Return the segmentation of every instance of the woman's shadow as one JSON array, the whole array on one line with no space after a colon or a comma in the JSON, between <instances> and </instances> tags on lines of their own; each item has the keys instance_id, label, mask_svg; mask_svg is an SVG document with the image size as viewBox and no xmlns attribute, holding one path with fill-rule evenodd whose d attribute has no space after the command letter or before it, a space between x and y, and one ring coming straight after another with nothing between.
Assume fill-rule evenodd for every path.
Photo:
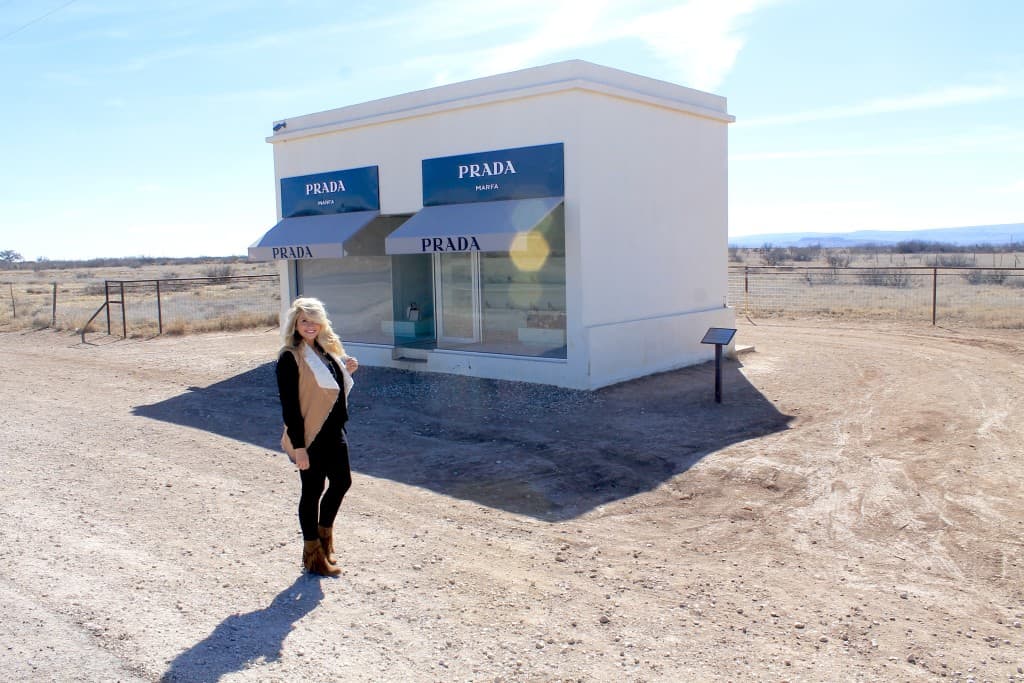
<instances>
[{"instance_id":1,"label":"woman's shadow","mask_svg":"<svg viewBox=\"0 0 1024 683\"><path fill-rule=\"evenodd\" d=\"M231 615L218 625L209 636L176 657L160 680L165 682L184 681L203 683L217 681L225 674L242 669L255 663L274 661L280 657L283 643L297 621L312 611L321 601L324 595L319 578L309 575L302 575L290 586L278 594L266 608L243 614Z\"/></svg>"}]
</instances>

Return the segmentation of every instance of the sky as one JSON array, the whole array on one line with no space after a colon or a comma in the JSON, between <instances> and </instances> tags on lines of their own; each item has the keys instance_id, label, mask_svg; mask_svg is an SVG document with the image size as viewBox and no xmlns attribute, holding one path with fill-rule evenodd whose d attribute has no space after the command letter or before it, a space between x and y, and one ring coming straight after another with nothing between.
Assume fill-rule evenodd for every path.
<instances>
[{"instance_id":1,"label":"sky","mask_svg":"<svg viewBox=\"0 0 1024 683\"><path fill-rule=\"evenodd\" d=\"M272 146L266 142L275 121L417 90L569 59L580 59L724 96L736 121L729 128L729 236L805 231L900 230L1024 222L1024 3L1019 0L562 0L436 0L321 2L314 0L0 0L0 251L12 249L28 260L137 256L170 257L239 255L277 221Z\"/></svg>"}]
</instances>

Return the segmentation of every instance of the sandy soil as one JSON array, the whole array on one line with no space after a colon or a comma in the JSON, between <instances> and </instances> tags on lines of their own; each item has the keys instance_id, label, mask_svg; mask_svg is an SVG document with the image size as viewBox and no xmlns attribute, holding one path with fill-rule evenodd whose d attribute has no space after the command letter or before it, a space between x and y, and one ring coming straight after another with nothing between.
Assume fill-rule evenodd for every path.
<instances>
[{"instance_id":1,"label":"sandy soil","mask_svg":"<svg viewBox=\"0 0 1024 683\"><path fill-rule=\"evenodd\" d=\"M362 368L356 376L350 427L355 483L337 523L344 575L320 580L299 573L301 546L295 513L299 477L273 446L281 425L271 366L278 340L269 332L123 341L50 332L0 333L0 468L0 680L111 681L837 681L1024 680L1024 487L1020 475L1024 457L1024 345L1020 333L799 323L742 325L737 340L757 347L725 368L724 402L715 405L711 364L585 393L525 385Z\"/></svg>"}]
</instances>

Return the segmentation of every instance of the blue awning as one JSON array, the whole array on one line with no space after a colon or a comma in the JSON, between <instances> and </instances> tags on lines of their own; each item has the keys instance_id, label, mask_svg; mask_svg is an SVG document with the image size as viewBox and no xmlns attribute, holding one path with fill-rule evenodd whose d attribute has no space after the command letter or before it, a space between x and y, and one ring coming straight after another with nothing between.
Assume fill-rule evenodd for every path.
<instances>
[{"instance_id":1,"label":"blue awning","mask_svg":"<svg viewBox=\"0 0 1024 683\"><path fill-rule=\"evenodd\" d=\"M509 252L518 235L532 231L563 202L563 197L543 197L537 198L428 206L418 212L385 239L385 252L392 255L460 251Z\"/></svg>"},{"instance_id":2,"label":"blue awning","mask_svg":"<svg viewBox=\"0 0 1024 683\"><path fill-rule=\"evenodd\" d=\"M248 248L249 260L269 260L323 258L342 258L345 254L344 244L379 215L379 211L358 211L324 215L293 217L285 218L274 226L259 240Z\"/></svg>"}]
</instances>

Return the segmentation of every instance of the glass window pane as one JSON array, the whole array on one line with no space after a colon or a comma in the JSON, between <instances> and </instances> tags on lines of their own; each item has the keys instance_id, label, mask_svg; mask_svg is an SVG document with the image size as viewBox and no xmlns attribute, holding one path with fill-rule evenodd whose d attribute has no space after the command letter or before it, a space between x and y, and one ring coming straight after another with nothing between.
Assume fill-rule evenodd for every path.
<instances>
[{"instance_id":1,"label":"glass window pane","mask_svg":"<svg viewBox=\"0 0 1024 683\"><path fill-rule=\"evenodd\" d=\"M390 256L354 256L350 255L340 259L318 259L297 261L298 289L301 296L317 297L325 304L334 329L343 341L388 344L393 344L392 314L393 306Z\"/></svg>"},{"instance_id":2,"label":"glass window pane","mask_svg":"<svg viewBox=\"0 0 1024 683\"><path fill-rule=\"evenodd\" d=\"M394 295L394 346L422 348L432 348L436 345L434 314L433 254L392 255L392 284Z\"/></svg>"},{"instance_id":3,"label":"glass window pane","mask_svg":"<svg viewBox=\"0 0 1024 683\"><path fill-rule=\"evenodd\" d=\"M566 313L564 231L563 212L559 209L536 229L520 237L510 253L481 253L481 266L483 349L492 352L558 358L566 358Z\"/></svg>"},{"instance_id":4,"label":"glass window pane","mask_svg":"<svg viewBox=\"0 0 1024 683\"><path fill-rule=\"evenodd\" d=\"M441 326L439 332L442 342L455 342L464 344L476 341L475 324L473 257L471 253L440 254L439 283L440 287L439 298L441 305Z\"/></svg>"},{"instance_id":5,"label":"glass window pane","mask_svg":"<svg viewBox=\"0 0 1024 683\"><path fill-rule=\"evenodd\" d=\"M499 353L560 358L566 358L566 340L565 263L564 255L549 255L539 270L524 270L521 264L508 254L489 253L481 256L481 272L483 308L483 350Z\"/></svg>"}]
</instances>

